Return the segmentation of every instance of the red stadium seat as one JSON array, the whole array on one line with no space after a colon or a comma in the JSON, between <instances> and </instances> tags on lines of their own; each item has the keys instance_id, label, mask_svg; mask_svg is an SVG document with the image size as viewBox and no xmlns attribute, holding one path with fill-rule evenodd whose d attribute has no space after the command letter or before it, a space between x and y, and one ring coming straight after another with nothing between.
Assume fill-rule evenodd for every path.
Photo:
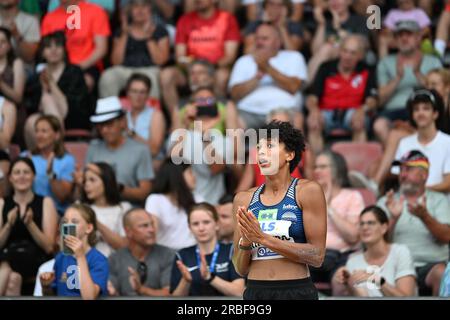
<instances>
[{"instance_id":1,"label":"red stadium seat","mask_svg":"<svg viewBox=\"0 0 450 320\"><path fill-rule=\"evenodd\" d=\"M65 142L64 145L68 152L74 156L76 161L76 165L80 168L84 166L84 164L89 144L86 142Z\"/></svg>"},{"instance_id":2,"label":"red stadium seat","mask_svg":"<svg viewBox=\"0 0 450 320\"><path fill-rule=\"evenodd\" d=\"M375 205L377 200L375 195L371 190L363 188L356 188L355 190L359 191L361 194L364 200L364 203L366 207L371 205Z\"/></svg>"},{"instance_id":3,"label":"red stadium seat","mask_svg":"<svg viewBox=\"0 0 450 320\"><path fill-rule=\"evenodd\" d=\"M382 155L382 147L380 143L376 142L367 142L363 143L351 142L337 142L332 145L331 149L336 152L340 154L345 158L349 171L354 170L358 171L362 173L367 176L369 169L373 162L379 159Z\"/></svg>"},{"instance_id":4,"label":"red stadium seat","mask_svg":"<svg viewBox=\"0 0 450 320\"><path fill-rule=\"evenodd\" d=\"M67 129L64 134L64 138L68 140L79 140L77 139L90 140L92 137L91 133L89 130L83 129Z\"/></svg>"}]
</instances>

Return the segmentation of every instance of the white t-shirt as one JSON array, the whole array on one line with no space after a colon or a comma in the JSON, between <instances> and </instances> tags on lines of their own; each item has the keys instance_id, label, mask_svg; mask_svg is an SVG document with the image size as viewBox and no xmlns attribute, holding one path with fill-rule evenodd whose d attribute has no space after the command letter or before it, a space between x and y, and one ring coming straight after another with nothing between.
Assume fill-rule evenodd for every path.
<instances>
[{"instance_id":1,"label":"white t-shirt","mask_svg":"<svg viewBox=\"0 0 450 320\"><path fill-rule=\"evenodd\" d=\"M395 155L395 159L398 160L409 151L414 150L420 151L427 156L430 164L428 179L427 178L426 186L430 186L438 184L443 181L444 175L450 174L450 136L440 131L439 130L434 139L426 145L423 145L419 142L417 133L414 134L401 139ZM394 174L399 174L400 171L398 166L392 168L391 171ZM447 195L450 200L450 194Z\"/></svg>"},{"instance_id":2,"label":"white t-shirt","mask_svg":"<svg viewBox=\"0 0 450 320\"><path fill-rule=\"evenodd\" d=\"M44 263L39 267L38 272L36 278L35 286L33 296L35 296L39 297L43 296L42 290L42 286L40 280L40 275L46 272L52 272L54 271L54 267L55 259L52 259Z\"/></svg>"},{"instance_id":3,"label":"white t-shirt","mask_svg":"<svg viewBox=\"0 0 450 320\"><path fill-rule=\"evenodd\" d=\"M295 108L300 111L302 103L302 96L300 90L293 95L279 87L271 76L264 75L257 88L238 101L237 106L239 110L263 115L267 115L273 110L281 107L288 108ZM304 81L307 79L307 67L303 55L297 51L280 50L277 55L269 59L269 64L275 69L284 75L291 77L295 77ZM257 65L252 55L244 55L238 59L233 68L230 77L229 85L230 90L234 86L245 82L255 77L258 71Z\"/></svg>"},{"instance_id":4,"label":"white t-shirt","mask_svg":"<svg viewBox=\"0 0 450 320\"><path fill-rule=\"evenodd\" d=\"M395 286L395 282L402 277L413 275L412 276L416 277L413 261L409 250L406 245L396 244L392 244L387 258L382 266L370 266L365 259L363 252L358 252L350 255L346 264L346 267L350 274L357 270L362 270L374 274L378 271L381 276L385 278L387 284ZM363 288L366 288L369 297L382 297L383 293L375 287L375 284L366 282L359 285Z\"/></svg>"},{"instance_id":5,"label":"white t-shirt","mask_svg":"<svg viewBox=\"0 0 450 320\"><path fill-rule=\"evenodd\" d=\"M96 214L96 217L99 222L103 224L107 227L112 231L118 234L123 237L125 236L125 232L123 226L123 217L126 212L132 207L130 203L126 202L121 202L120 204L112 207L99 207L94 205L90 205ZM102 238L101 233L97 230L97 237L98 241L95 247L104 255L107 257L115 250Z\"/></svg>"},{"instance_id":6,"label":"white t-shirt","mask_svg":"<svg viewBox=\"0 0 450 320\"><path fill-rule=\"evenodd\" d=\"M195 245L196 241L189 228L187 214L184 209L178 207L173 204L166 195L160 194L152 194L146 199L145 209L147 212L155 216L158 220L157 243L176 250Z\"/></svg>"}]
</instances>

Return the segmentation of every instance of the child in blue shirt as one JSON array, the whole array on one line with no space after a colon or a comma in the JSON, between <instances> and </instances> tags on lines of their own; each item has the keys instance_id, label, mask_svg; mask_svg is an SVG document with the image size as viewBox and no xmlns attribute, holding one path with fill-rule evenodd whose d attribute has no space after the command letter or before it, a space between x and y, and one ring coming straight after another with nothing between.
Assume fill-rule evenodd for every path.
<instances>
[{"instance_id":1,"label":"child in blue shirt","mask_svg":"<svg viewBox=\"0 0 450 320\"><path fill-rule=\"evenodd\" d=\"M55 258L54 272L43 273L40 278L44 295L73 296L77 296L87 300L95 299L101 295L107 295L107 282L109 274L109 270L107 258L94 248L95 243L96 225L96 219L94 211L89 207L83 204L74 204L67 209L61 223L70 223L76 225L76 236L65 236L63 240L66 246L73 251L73 255L68 255L61 252Z\"/></svg>"}]
</instances>

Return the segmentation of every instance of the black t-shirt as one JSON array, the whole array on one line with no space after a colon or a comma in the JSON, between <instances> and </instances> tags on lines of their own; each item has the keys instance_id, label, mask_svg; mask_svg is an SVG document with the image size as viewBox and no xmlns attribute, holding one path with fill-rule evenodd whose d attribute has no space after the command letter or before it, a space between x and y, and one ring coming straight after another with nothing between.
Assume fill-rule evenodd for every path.
<instances>
[{"instance_id":1,"label":"black t-shirt","mask_svg":"<svg viewBox=\"0 0 450 320\"><path fill-rule=\"evenodd\" d=\"M200 273L200 269L197 261L196 246L192 246L179 250L176 258L175 259L172 268L170 292L174 291L178 285L181 279L181 274L176 264L176 262L180 256L184 264L191 272L192 278L191 286L189 292L189 296L223 296L223 294L202 279ZM214 269L216 276L228 281L232 281L241 278L235 271L232 261L231 262L233 251L232 244L219 243L219 251ZM205 257L208 267L211 263L213 254L210 254Z\"/></svg>"},{"instance_id":2,"label":"black t-shirt","mask_svg":"<svg viewBox=\"0 0 450 320\"><path fill-rule=\"evenodd\" d=\"M366 23L366 18L356 14L350 14L349 18L345 22L341 24L341 28L346 31L352 34L360 34L368 38L370 33ZM328 37L332 35L336 35L337 34L333 27L333 23L332 19L327 19L326 24L326 36Z\"/></svg>"},{"instance_id":3,"label":"black t-shirt","mask_svg":"<svg viewBox=\"0 0 450 320\"><path fill-rule=\"evenodd\" d=\"M147 46L147 39L140 40L133 38L131 34L128 34L127 44L126 45L124 59L122 65L128 67L147 67L155 65L149 52ZM165 27L160 24L157 24L155 30L152 35L150 39L157 41L165 37L168 37L168 33ZM115 37L118 37L120 35L120 31L116 33Z\"/></svg>"},{"instance_id":4,"label":"black t-shirt","mask_svg":"<svg viewBox=\"0 0 450 320\"><path fill-rule=\"evenodd\" d=\"M294 35L300 37L304 36L303 35L303 28L301 24L301 23L296 22L292 21L287 21L287 28L289 35ZM246 27L244 32L245 36L255 33L258 26L262 24L264 22L260 20L258 21L249 22Z\"/></svg>"}]
</instances>

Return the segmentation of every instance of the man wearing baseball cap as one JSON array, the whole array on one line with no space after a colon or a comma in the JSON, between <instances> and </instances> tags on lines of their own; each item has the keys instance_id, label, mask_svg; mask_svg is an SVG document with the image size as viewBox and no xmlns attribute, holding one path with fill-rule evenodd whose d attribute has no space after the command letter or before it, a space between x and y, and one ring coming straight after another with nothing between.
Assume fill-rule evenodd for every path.
<instances>
[{"instance_id":1,"label":"man wearing baseball cap","mask_svg":"<svg viewBox=\"0 0 450 320\"><path fill-rule=\"evenodd\" d=\"M127 126L124 112L121 105L119 98L113 96L98 100L96 108L95 114L90 117L90 121L95 124L96 128L102 139L94 140L90 143L86 158L86 164L94 162L105 162L111 165L115 171L117 180L119 184L121 195L124 200L128 200L136 204L143 202L151 191L151 181L154 177L152 162L149 150L146 145L135 141L126 135L126 130Z\"/></svg>"},{"instance_id":2,"label":"man wearing baseball cap","mask_svg":"<svg viewBox=\"0 0 450 320\"><path fill-rule=\"evenodd\" d=\"M413 257L416 270L419 293L438 295L441 279L445 269L445 264L449 257L450 227L450 204L446 196L441 193L426 189L425 184L427 180L430 164L428 159L421 151L413 150L403 155L400 160L393 161L393 166L400 166L399 185L399 192L391 190L378 201L378 205L385 210L390 217L389 228L389 234L393 242L407 245Z\"/></svg>"}]
</instances>

